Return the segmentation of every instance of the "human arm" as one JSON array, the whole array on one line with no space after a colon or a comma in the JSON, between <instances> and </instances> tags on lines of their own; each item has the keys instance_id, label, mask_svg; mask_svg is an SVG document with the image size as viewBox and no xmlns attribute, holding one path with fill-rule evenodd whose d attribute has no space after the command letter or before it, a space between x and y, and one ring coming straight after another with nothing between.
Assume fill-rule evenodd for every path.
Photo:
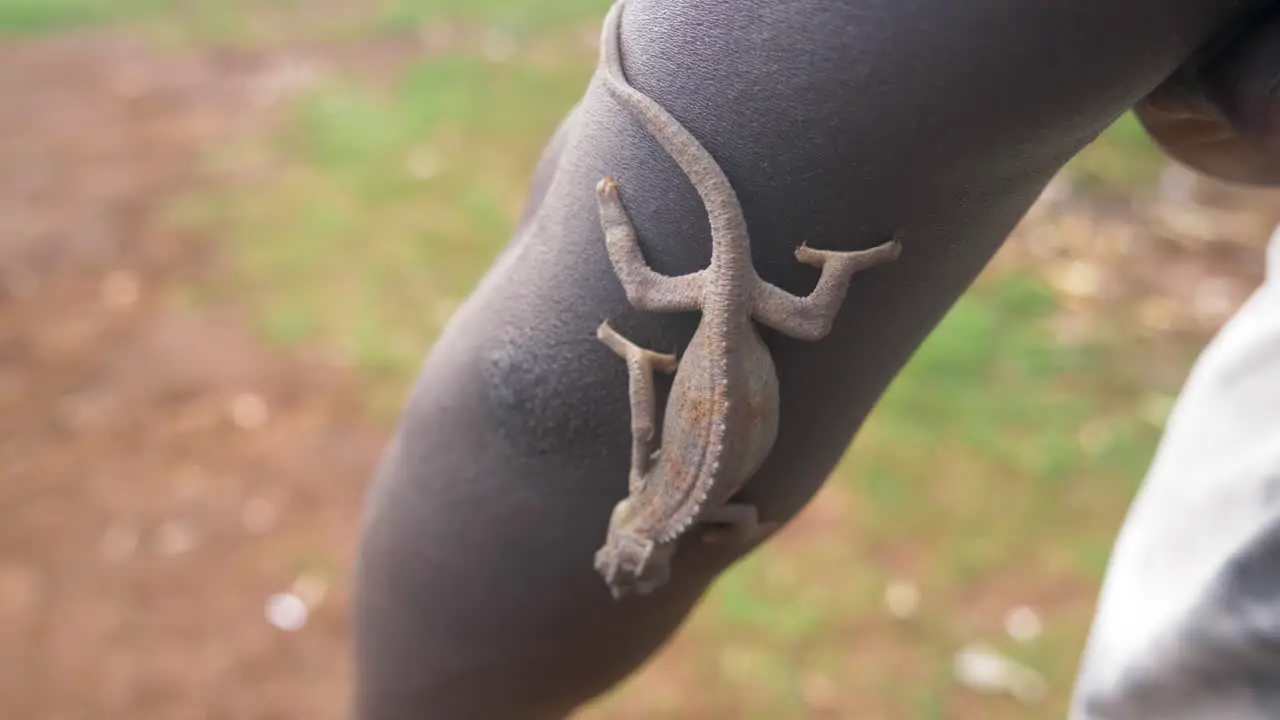
<instances>
[{"instance_id":1,"label":"human arm","mask_svg":"<svg viewBox=\"0 0 1280 720\"><path fill-rule=\"evenodd\" d=\"M1274 5L1261 11L1246 13L1218 34L1217 41L1206 45L1159 86L1135 105L1135 114L1154 139L1171 156L1195 170L1226 181L1262 185L1280 185L1280 6Z\"/></svg>"},{"instance_id":2,"label":"human arm","mask_svg":"<svg viewBox=\"0 0 1280 720\"><path fill-rule=\"evenodd\" d=\"M719 160L743 204L758 272L790 293L807 294L818 272L794 262L797 244L845 251L869 246L896 232L905 246L898 261L853 283L829 337L810 344L762 331L778 366L782 404L779 442L743 495L769 520L789 520L814 496L891 378L972 281L1055 171L1125 109L1153 88L1243 5L1210 0L1125 0L1095 4L924 0L839 3L819 0L629 0L621 44L630 81L684 123ZM593 82L557 140L561 149L543 161L545 184L529 193L540 205L449 325L424 365L368 501L356 580L356 707L359 720L561 717L637 668L677 627L716 575L740 556L732 545L690 546L661 592L635 601L615 602L591 566L613 506L626 493L629 440L626 371L594 337L602 317L616 318L634 341L659 351L685 346L698 318L633 312L610 266L595 207L594 186L606 174L620 177L634 201L629 209L651 266L668 276L695 272L708 262L707 221L697 195L663 150Z\"/></svg>"}]
</instances>

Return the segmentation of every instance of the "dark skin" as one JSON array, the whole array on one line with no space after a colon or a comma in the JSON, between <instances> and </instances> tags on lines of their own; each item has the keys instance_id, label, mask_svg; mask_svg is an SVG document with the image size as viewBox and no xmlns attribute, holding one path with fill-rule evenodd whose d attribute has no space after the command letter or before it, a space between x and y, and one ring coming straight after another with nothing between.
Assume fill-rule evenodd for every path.
<instances>
[{"instance_id":1,"label":"dark skin","mask_svg":"<svg viewBox=\"0 0 1280 720\"><path fill-rule=\"evenodd\" d=\"M1245 15L1220 33L1194 57L1134 107L1138 117L1156 142L1175 159L1205 174L1232 182L1271 186L1280 184L1280 63L1280 8L1273 7Z\"/></svg>"},{"instance_id":2,"label":"dark skin","mask_svg":"<svg viewBox=\"0 0 1280 720\"><path fill-rule=\"evenodd\" d=\"M622 58L632 84L661 103L708 147L735 186L747 217L756 267L763 278L800 295L812 288L817 272L794 261L797 244L840 250L868 249L897 231L905 246L898 261L856 276L830 337L817 344L761 332L778 365L782 399L780 436L770 457L742 494L769 521L789 521L815 495L892 377L978 274L1056 170L1125 110L1147 95L1144 120L1159 119L1159 85L1212 39L1236 31L1258 3L1221 0L1115 0L1105 3L946 2L942 0L630 0L622 23ZM604 316L639 345L668 353L686 345L698 316L640 313L629 307L606 256L592 188L606 174L619 178L647 260L664 275L690 273L708 264L709 244L704 208L671 160L594 82L551 140L532 180L527 207L513 240L431 351L369 497L355 585L356 719L375 720L562 718L630 674L673 633L716 576L751 548L690 544L681 548L670 583L652 596L615 601L591 566L613 506L626 492L630 443L626 369L593 335ZM1254 179L1280 177L1276 165L1204 152L1196 134L1150 123L1171 154ZM1217 107L1219 93L1242 85L1203 74L1164 93L1178 112ZM1250 109L1220 124L1235 129L1235 143L1265 143L1244 131L1258 114Z\"/></svg>"}]
</instances>

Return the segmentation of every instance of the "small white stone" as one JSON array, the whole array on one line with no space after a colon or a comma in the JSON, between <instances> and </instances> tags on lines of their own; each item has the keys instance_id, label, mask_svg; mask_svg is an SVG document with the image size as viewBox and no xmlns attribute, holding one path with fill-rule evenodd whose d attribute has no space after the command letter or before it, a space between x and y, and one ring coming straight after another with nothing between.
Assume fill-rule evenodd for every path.
<instances>
[{"instance_id":1,"label":"small white stone","mask_svg":"<svg viewBox=\"0 0 1280 720\"><path fill-rule=\"evenodd\" d=\"M125 270L120 270L109 273L103 280L101 291L103 304L111 310L121 310L129 307L136 303L140 294L140 281L135 273Z\"/></svg>"},{"instance_id":2,"label":"small white stone","mask_svg":"<svg viewBox=\"0 0 1280 720\"><path fill-rule=\"evenodd\" d=\"M1007 689L1008 675L1008 660L992 648L982 644L971 644L961 649L953 659L953 672L958 682L973 690L990 693L1001 693Z\"/></svg>"},{"instance_id":3,"label":"small white stone","mask_svg":"<svg viewBox=\"0 0 1280 720\"><path fill-rule=\"evenodd\" d=\"M1008 694L1024 702L1032 702L1042 698L1047 690L1047 682L1038 672L1007 657L987 645L975 643L962 648L956 655L953 662L953 672L958 682L972 690L994 694Z\"/></svg>"},{"instance_id":4,"label":"small white stone","mask_svg":"<svg viewBox=\"0 0 1280 720\"><path fill-rule=\"evenodd\" d=\"M259 394L245 392L238 395L233 399L229 409L232 422L241 429L250 430L262 427L267 421L269 414L266 402Z\"/></svg>"},{"instance_id":5,"label":"small white stone","mask_svg":"<svg viewBox=\"0 0 1280 720\"><path fill-rule=\"evenodd\" d=\"M304 627L308 619L309 612L306 604L297 596L291 593L278 593L270 596L267 600L265 610L265 617L270 624L279 629L288 632L294 632Z\"/></svg>"},{"instance_id":6,"label":"small white stone","mask_svg":"<svg viewBox=\"0 0 1280 720\"><path fill-rule=\"evenodd\" d=\"M919 610L921 598L919 588L913 583L906 580L894 580L888 584L885 594L885 604L889 612L898 619L907 619L915 616Z\"/></svg>"},{"instance_id":7,"label":"small white stone","mask_svg":"<svg viewBox=\"0 0 1280 720\"><path fill-rule=\"evenodd\" d=\"M1030 642L1040 637L1043 631L1041 620L1033 610L1025 606L1019 606L1011 610L1006 616L1004 622L1005 630L1011 638L1019 642Z\"/></svg>"}]
</instances>

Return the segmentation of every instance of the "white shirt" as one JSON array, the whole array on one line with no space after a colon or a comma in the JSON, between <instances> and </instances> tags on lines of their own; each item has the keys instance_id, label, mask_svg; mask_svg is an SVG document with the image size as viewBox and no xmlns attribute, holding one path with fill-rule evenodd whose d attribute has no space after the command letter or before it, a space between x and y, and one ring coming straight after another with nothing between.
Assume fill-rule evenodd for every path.
<instances>
[{"instance_id":1,"label":"white shirt","mask_svg":"<svg viewBox=\"0 0 1280 720\"><path fill-rule=\"evenodd\" d=\"M1074 720L1241 718L1280 718L1280 231L1278 227L1269 242L1267 279L1201 354L1175 405L1153 463L1121 531L1107 571L1093 627L1078 676L1070 717Z\"/></svg>"}]
</instances>

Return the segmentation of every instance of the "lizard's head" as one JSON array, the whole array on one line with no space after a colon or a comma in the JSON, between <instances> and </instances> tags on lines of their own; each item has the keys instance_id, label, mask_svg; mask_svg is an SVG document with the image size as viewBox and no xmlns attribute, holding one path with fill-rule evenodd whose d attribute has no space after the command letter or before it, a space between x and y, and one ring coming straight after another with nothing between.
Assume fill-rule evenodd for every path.
<instances>
[{"instance_id":1,"label":"lizard's head","mask_svg":"<svg viewBox=\"0 0 1280 720\"><path fill-rule=\"evenodd\" d=\"M606 542L596 553L594 565L607 584L613 597L617 599L631 593L645 595L666 583L669 577L669 562L672 548L659 544L636 531L637 514L631 499L624 499L616 505L611 517Z\"/></svg>"}]
</instances>

